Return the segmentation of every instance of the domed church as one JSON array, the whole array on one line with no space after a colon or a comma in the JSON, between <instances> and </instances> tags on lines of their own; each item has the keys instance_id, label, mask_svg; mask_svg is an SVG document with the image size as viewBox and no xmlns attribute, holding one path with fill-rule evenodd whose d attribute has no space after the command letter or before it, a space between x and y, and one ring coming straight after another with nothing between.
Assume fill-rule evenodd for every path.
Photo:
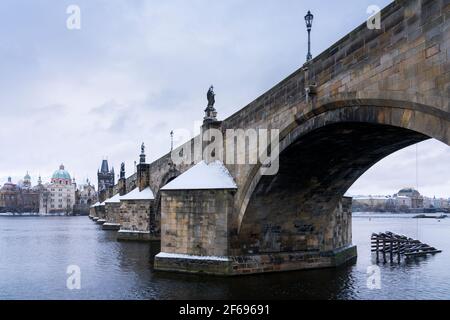
<instances>
[{"instance_id":1,"label":"domed church","mask_svg":"<svg viewBox=\"0 0 450 320\"><path fill-rule=\"evenodd\" d=\"M0 212L27 213L33 213L39 211L39 200L40 195L38 191L31 187L31 177L28 172L27 172L23 180L21 180L16 184L12 183L11 177L8 178L8 182L6 182L0 190Z\"/></svg>"},{"instance_id":2,"label":"domed church","mask_svg":"<svg viewBox=\"0 0 450 320\"><path fill-rule=\"evenodd\" d=\"M75 200L76 186L75 179L72 179L68 171L66 171L64 165L60 165L59 169L54 172L51 179L51 183L46 187L48 191L48 195L45 200L41 207L40 214L53 213L61 213L70 214L73 212L73 208L75 204ZM46 211L48 212L41 212Z\"/></svg>"},{"instance_id":3,"label":"domed church","mask_svg":"<svg viewBox=\"0 0 450 320\"><path fill-rule=\"evenodd\" d=\"M71 177L70 175L65 169L64 165L61 165L58 170L54 172L51 179L51 183L66 185L68 185L72 183Z\"/></svg>"},{"instance_id":4,"label":"domed church","mask_svg":"<svg viewBox=\"0 0 450 320\"><path fill-rule=\"evenodd\" d=\"M15 210L18 206L19 196L19 189L16 184L12 183L12 180L10 176L7 181L0 190L0 212L11 212Z\"/></svg>"},{"instance_id":5,"label":"domed church","mask_svg":"<svg viewBox=\"0 0 450 320\"><path fill-rule=\"evenodd\" d=\"M23 179L17 182L17 184L13 183L11 178L2 186L0 186L0 213L38 213L41 215L57 215L88 214L90 203L97 200L97 193L88 180L87 186L82 186L82 189L77 191L77 184L62 164L52 175L49 183L43 183L40 175L38 178L37 185L32 186L32 180L30 174L27 172Z\"/></svg>"}]
</instances>

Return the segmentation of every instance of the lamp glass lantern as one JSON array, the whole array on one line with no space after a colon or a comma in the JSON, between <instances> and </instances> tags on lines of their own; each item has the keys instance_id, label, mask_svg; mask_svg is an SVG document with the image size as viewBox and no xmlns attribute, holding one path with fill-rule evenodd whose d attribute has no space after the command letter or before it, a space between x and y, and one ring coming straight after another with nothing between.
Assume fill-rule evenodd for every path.
<instances>
[{"instance_id":1,"label":"lamp glass lantern","mask_svg":"<svg viewBox=\"0 0 450 320\"><path fill-rule=\"evenodd\" d=\"M311 31L312 27L313 20L314 18L313 14L309 11L308 12L306 16L305 15L305 20L308 32L309 31Z\"/></svg>"},{"instance_id":2,"label":"lamp glass lantern","mask_svg":"<svg viewBox=\"0 0 450 320\"><path fill-rule=\"evenodd\" d=\"M312 13L309 10L306 16L305 15L305 19L308 35L308 46L307 61L308 63L311 59L312 61L311 46L311 33L312 25L314 17Z\"/></svg>"}]
</instances>

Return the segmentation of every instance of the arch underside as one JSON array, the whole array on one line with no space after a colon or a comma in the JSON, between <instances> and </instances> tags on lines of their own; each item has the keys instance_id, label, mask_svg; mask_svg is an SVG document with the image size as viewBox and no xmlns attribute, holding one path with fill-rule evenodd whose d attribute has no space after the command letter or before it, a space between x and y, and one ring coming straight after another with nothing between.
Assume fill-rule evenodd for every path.
<instances>
[{"instance_id":1,"label":"arch underside","mask_svg":"<svg viewBox=\"0 0 450 320\"><path fill-rule=\"evenodd\" d=\"M345 121L326 125L301 136L283 150L280 156L280 169L276 176L262 176L251 196L243 218L237 242L234 247L244 254L253 253L263 253L329 250L345 246L351 243L351 226L347 226L350 230L335 230L342 225L343 213L343 196L355 181L372 166L385 157L399 150L430 138L426 135L409 129L390 125L352 121Z\"/></svg>"}]
</instances>

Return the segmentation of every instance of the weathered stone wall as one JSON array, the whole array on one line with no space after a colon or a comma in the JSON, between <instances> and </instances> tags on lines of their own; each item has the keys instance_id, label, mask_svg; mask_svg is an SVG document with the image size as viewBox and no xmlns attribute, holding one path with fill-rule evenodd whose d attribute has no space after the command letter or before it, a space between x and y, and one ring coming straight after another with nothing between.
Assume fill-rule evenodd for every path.
<instances>
[{"instance_id":1,"label":"weathered stone wall","mask_svg":"<svg viewBox=\"0 0 450 320\"><path fill-rule=\"evenodd\" d=\"M167 253L196 255L199 256L228 256L228 222L233 210L233 192L226 190L184 190L182 191L162 191L162 215L161 219L162 231L162 238L161 251Z\"/></svg>"},{"instance_id":2,"label":"weathered stone wall","mask_svg":"<svg viewBox=\"0 0 450 320\"><path fill-rule=\"evenodd\" d=\"M159 239L160 229L160 219L154 213L154 200L122 200L117 209L117 219L121 226L118 238L121 240L142 240ZM145 163L139 163L137 166L137 174L128 182L123 183L129 187L135 186L141 191L150 186L150 165ZM145 237L134 237L138 233L145 233ZM133 189L126 189L127 193L131 192Z\"/></svg>"},{"instance_id":3,"label":"weathered stone wall","mask_svg":"<svg viewBox=\"0 0 450 320\"><path fill-rule=\"evenodd\" d=\"M123 179L119 179L118 184L118 193L122 196L126 194L127 193L126 184L126 180L124 177Z\"/></svg>"},{"instance_id":4,"label":"weathered stone wall","mask_svg":"<svg viewBox=\"0 0 450 320\"><path fill-rule=\"evenodd\" d=\"M121 204L119 203L106 203L105 206L105 219L107 223L120 224L120 212Z\"/></svg>"},{"instance_id":5,"label":"weathered stone wall","mask_svg":"<svg viewBox=\"0 0 450 320\"><path fill-rule=\"evenodd\" d=\"M119 203L106 203L105 206L105 219L107 223L106 228L109 228L107 224L113 224L120 225L121 223L121 219L120 210L121 204ZM122 196L126 194L127 193L126 184L126 180L127 179L123 178L118 180L118 184L115 186L113 190L117 191L116 195L118 194Z\"/></svg>"},{"instance_id":6,"label":"weathered stone wall","mask_svg":"<svg viewBox=\"0 0 450 320\"><path fill-rule=\"evenodd\" d=\"M96 215L94 215L100 219L105 219L106 217L105 206L99 206L95 207L95 209Z\"/></svg>"},{"instance_id":7,"label":"weathered stone wall","mask_svg":"<svg viewBox=\"0 0 450 320\"><path fill-rule=\"evenodd\" d=\"M96 213L96 211L95 207L90 207L89 212L89 216L92 218L97 216Z\"/></svg>"},{"instance_id":8,"label":"weathered stone wall","mask_svg":"<svg viewBox=\"0 0 450 320\"><path fill-rule=\"evenodd\" d=\"M339 203L333 214L329 217L330 221L328 226L324 232L325 236L324 236L326 245L325 250L333 250L346 247L352 244L352 198L348 197L343 197Z\"/></svg>"},{"instance_id":9,"label":"weathered stone wall","mask_svg":"<svg viewBox=\"0 0 450 320\"><path fill-rule=\"evenodd\" d=\"M118 185L113 186L109 187L107 189L107 197L106 201L107 200L111 198L116 194L118 193Z\"/></svg>"},{"instance_id":10,"label":"weathered stone wall","mask_svg":"<svg viewBox=\"0 0 450 320\"><path fill-rule=\"evenodd\" d=\"M144 232L148 232L152 231L156 233L159 231L159 226L157 229L154 225L150 226L150 220L149 218L153 209L153 201L149 200L126 200L121 202L119 210L119 219L121 226L121 230L134 231Z\"/></svg>"},{"instance_id":11,"label":"weathered stone wall","mask_svg":"<svg viewBox=\"0 0 450 320\"><path fill-rule=\"evenodd\" d=\"M137 167L137 172L132 176L127 178L126 185L127 194L136 188L142 190L148 187L156 194L155 200L149 201L140 201L136 200L132 201L123 201L120 209L119 220L122 225L121 230L126 231L150 232L150 236L152 240L160 239L161 227L160 200L160 196L159 189L166 184L181 174L171 163L169 155L167 155L151 164L140 163Z\"/></svg>"},{"instance_id":12,"label":"weathered stone wall","mask_svg":"<svg viewBox=\"0 0 450 320\"><path fill-rule=\"evenodd\" d=\"M137 182L138 186L141 191L148 187L150 184L150 178L151 180L150 173L150 165L148 164L139 164L137 167Z\"/></svg>"},{"instance_id":13,"label":"weathered stone wall","mask_svg":"<svg viewBox=\"0 0 450 320\"><path fill-rule=\"evenodd\" d=\"M150 235L154 239L160 240L161 236L161 213L156 210L158 210L156 200L151 200L150 203L150 209L148 219Z\"/></svg>"},{"instance_id":14,"label":"weathered stone wall","mask_svg":"<svg viewBox=\"0 0 450 320\"><path fill-rule=\"evenodd\" d=\"M136 173L131 176L127 178L125 183L126 185L126 191L127 193L136 188L137 186L137 173Z\"/></svg>"},{"instance_id":15,"label":"weathered stone wall","mask_svg":"<svg viewBox=\"0 0 450 320\"><path fill-rule=\"evenodd\" d=\"M102 203L108 199L108 191L106 189L99 191L99 202Z\"/></svg>"},{"instance_id":16,"label":"weathered stone wall","mask_svg":"<svg viewBox=\"0 0 450 320\"><path fill-rule=\"evenodd\" d=\"M317 202L312 209L303 208L298 204L304 201L301 194L292 191L283 199L283 204L272 205L264 201L257 202L260 206L251 208L252 220L245 222L238 238L230 243L231 249L231 255L236 256L251 254L260 254L304 252L317 252L330 251L348 246L352 244L351 229L351 198L342 198L337 204L333 201L326 203ZM298 202L293 198L298 197ZM268 209L263 209L264 205ZM229 231L233 234L233 230Z\"/></svg>"},{"instance_id":17,"label":"weathered stone wall","mask_svg":"<svg viewBox=\"0 0 450 320\"><path fill-rule=\"evenodd\" d=\"M178 176L193 166L190 164L186 164L178 165L175 167L171 166L171 154L167 154L151 164L149 169L150 181L149 183L151 188L155 195L159 193L159 190L170 181L174 178ZM190 141L185 144L193 143Z\"/></svg>"}]
</instances>

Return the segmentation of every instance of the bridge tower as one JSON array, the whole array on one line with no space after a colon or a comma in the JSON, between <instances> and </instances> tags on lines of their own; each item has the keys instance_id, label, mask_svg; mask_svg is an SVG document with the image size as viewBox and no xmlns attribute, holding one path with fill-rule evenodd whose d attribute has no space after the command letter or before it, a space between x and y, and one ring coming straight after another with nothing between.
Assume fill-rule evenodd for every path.
<instances>
[{"instance_id":1,"label":"bridge tower","mask_svg":"<svg viewBox=\"0 0 450 320\"><path fill-rule=\"evenodd\" d=\"M114 169L113 167L110 171L108 162L107 158L102 161L101 167L98 171L97 175L98 179L98 184L99 198L100 202L104 202L104 201L111 196L110 193L110 189L114 187L115 183L115 176Z\"/></svg>"}]
</instances>

